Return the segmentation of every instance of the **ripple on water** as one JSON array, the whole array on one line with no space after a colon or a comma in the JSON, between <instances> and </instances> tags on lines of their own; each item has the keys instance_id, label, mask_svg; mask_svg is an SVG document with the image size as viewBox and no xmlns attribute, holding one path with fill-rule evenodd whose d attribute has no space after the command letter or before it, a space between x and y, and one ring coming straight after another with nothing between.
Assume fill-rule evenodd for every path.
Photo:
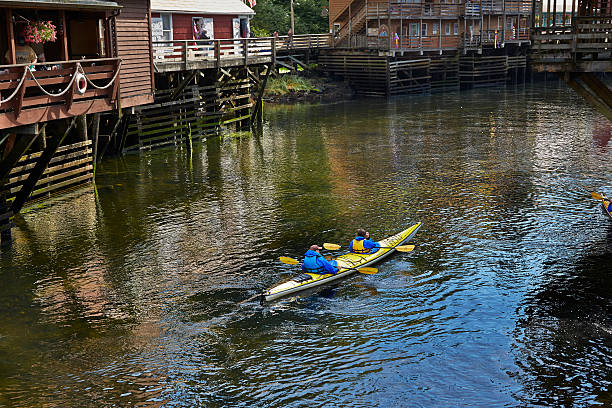
<instances>
[{"instance_id":1,"label":"ripple on water","mask_svg":"<svg viewBox=\"0 0 612 408\"><path fill-rule=\"evenodd\" d=\"M194 145L192 157L180 149L166 149L102 161L96 170L97 195L89 188L17 217L13 247L1 250L0 269L0 406L76 405L83 406L343 406L610 406L610 280L612 231L590 198L591 191L612 191L608 177L610 125L567 89L548 84L510 90L493 89L386 100L358 100L334 105L267 107L263 137L221 140L215 137ZM414 240L416 251L394 255L378 266L377 275L355 275L326 288L268 304L240 302L297 273L299 268L279 263L278 256L300 258L310 243L336 242L346 247L357 227L367 228L377 240L418 221L424 224Z\"/></svg>"}]
</instances>

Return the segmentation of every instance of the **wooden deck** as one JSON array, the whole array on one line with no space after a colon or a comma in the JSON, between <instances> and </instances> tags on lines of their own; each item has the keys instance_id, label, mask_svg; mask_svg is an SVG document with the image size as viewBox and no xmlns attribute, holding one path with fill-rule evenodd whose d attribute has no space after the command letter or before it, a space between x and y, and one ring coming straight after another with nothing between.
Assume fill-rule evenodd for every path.
<instances>
[{"instance_id":1,"label":"wooden deck","mask_svg":"<svg viewBox=\"0 0 612 408\"><path fill-rule=\"evenodd\" d=\"M27 64L0 66L0 129L32 124L50 120L70 117L88 113L94 113L113 110L117 98L118 86L117 77L120 69L121 61L116 58L62 61L35 64L32 70ZM74 77L78 75L83 75L82 81L87 81L80 92Z\"/></svg>"},{"instance_id":2,"label":"wooden deck","mask_svg":"<svg viewBox=\"0 0 612 408\"><path fill-rule=\"evenodd\" d=\"M571 25L565 26L539 27L534 29L532 36L532 66L535 71L560 72L612 72L611 44L612 40L612 16L586 17L580 17L574 16Z\"/></svg>"},{"instance_id":3,"label":"wooden deck","mask_svg":"<svg viewBox=\"0 0 612 408\"><path fill-rule=\"evenodd\" d=\"M331 34L308 34L306 35L296 35L290 40L288 36L235 39L162 41L153 43L153 58L155 71L159 73L200 69L213 69L275 62L277 54L288 54L295 51L332 48Z\"/></svg>"}]
</instances>

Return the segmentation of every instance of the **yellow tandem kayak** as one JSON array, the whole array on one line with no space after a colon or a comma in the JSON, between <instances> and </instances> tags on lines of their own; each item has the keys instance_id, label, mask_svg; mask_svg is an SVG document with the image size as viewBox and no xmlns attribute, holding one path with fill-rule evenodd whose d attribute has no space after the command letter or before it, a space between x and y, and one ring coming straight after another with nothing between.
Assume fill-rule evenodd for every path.
<instances>
[{"instance_id":1,"label":"yellow tandem kayak","mask_svg":"<svg viewBox=\"0 0 612 408\"><path fill-rule=\"evenodd\" d=\"M401 245L411 239L416 233L421 226L421 221L407 229L385 239L379 241L381 248L376 252L372 254L364 254L348 253L335 258L338 264L339 271L335 275L330 274L303 273L288 281L273 287L264 292L263 296L266 301L277 299L286 295L317 286L325 284L357 272L355 269L372 265L395 252L394 248Z\"/></svg>"}]
</instances>

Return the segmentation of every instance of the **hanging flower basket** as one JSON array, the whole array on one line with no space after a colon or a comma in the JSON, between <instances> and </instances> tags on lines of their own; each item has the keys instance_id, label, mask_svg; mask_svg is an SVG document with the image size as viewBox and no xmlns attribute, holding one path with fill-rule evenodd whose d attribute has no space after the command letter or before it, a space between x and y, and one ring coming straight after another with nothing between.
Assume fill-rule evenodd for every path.
<instances>
[{"instance_id":1,"label":"hanging flower basket","mask_svg":"<svg viewBox=\"0 0 612 408\"><path fill-rule=\"evenodd\" d=\"M35 44L49 42L54 42L56 39L56 26L50 21L29 21L25 29L23 34L27 43L33 43Z\"/></svg>"}]
</instances>

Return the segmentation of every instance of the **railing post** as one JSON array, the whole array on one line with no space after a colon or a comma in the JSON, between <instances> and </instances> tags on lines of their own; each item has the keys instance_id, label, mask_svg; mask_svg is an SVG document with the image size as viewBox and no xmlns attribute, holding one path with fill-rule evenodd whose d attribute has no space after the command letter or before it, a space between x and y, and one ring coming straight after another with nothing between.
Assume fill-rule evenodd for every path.
<instances>
[{"instance_id":1,"label":"railing post","mask_svg":"<svg viewBox=\"0 0 612 408\"><path fill-rule=\"evenodd\" d=\"M247 66L248 64L248 39L244 38L246 39L243 39L243 43L244 61L244 65Z\"/></svg>"},{"instance_id":2,"label":"railing post","mask_svg":"<svg viewBox=\"0 0 612 408\"><path fill-rule=\"evenodd\" d=\"M272 66L275 70L276 64L276 39L274 36L271 40L272 54Z\"/></svg>"},{"instance_id":3,"label":"railing post","mask_svg":"<svg viewBox=\"0 0 612 408\"><path fill-rule=\"evenodd\" d=\"M184 47L183 51L184 63L184 69L187 70L188 51L188 40L184 40L183 47Z\"/></svg>"},{"instance_id":4,"label":"railing post","mask_svg":"<svg viewBox=\"0 0 612 408\"><path fill-rule=\"evenodd\" d=\"M218 70L221 66L221 57L220 44L220 40L214 40L215 42L214 50L216 61L216 67Z\"/></svg>"},{"instance_id":5,"label":"railing post","mask_svg":"<svg viewBox=\"0 0 612 408\"><path fill-rule=\"evenodd\" d=\"M24 77L24 79L20 85L17 85L21 87L20 88L16 95L13 105L14 113L16 119L19 115L22 109L23 105L23 101L25 94L27 79L27 72ZM23 68L26 72L28 68L29 67L25 66ZM72 92L68 92L69 94Z\"/></svg>"}]
</instances>

